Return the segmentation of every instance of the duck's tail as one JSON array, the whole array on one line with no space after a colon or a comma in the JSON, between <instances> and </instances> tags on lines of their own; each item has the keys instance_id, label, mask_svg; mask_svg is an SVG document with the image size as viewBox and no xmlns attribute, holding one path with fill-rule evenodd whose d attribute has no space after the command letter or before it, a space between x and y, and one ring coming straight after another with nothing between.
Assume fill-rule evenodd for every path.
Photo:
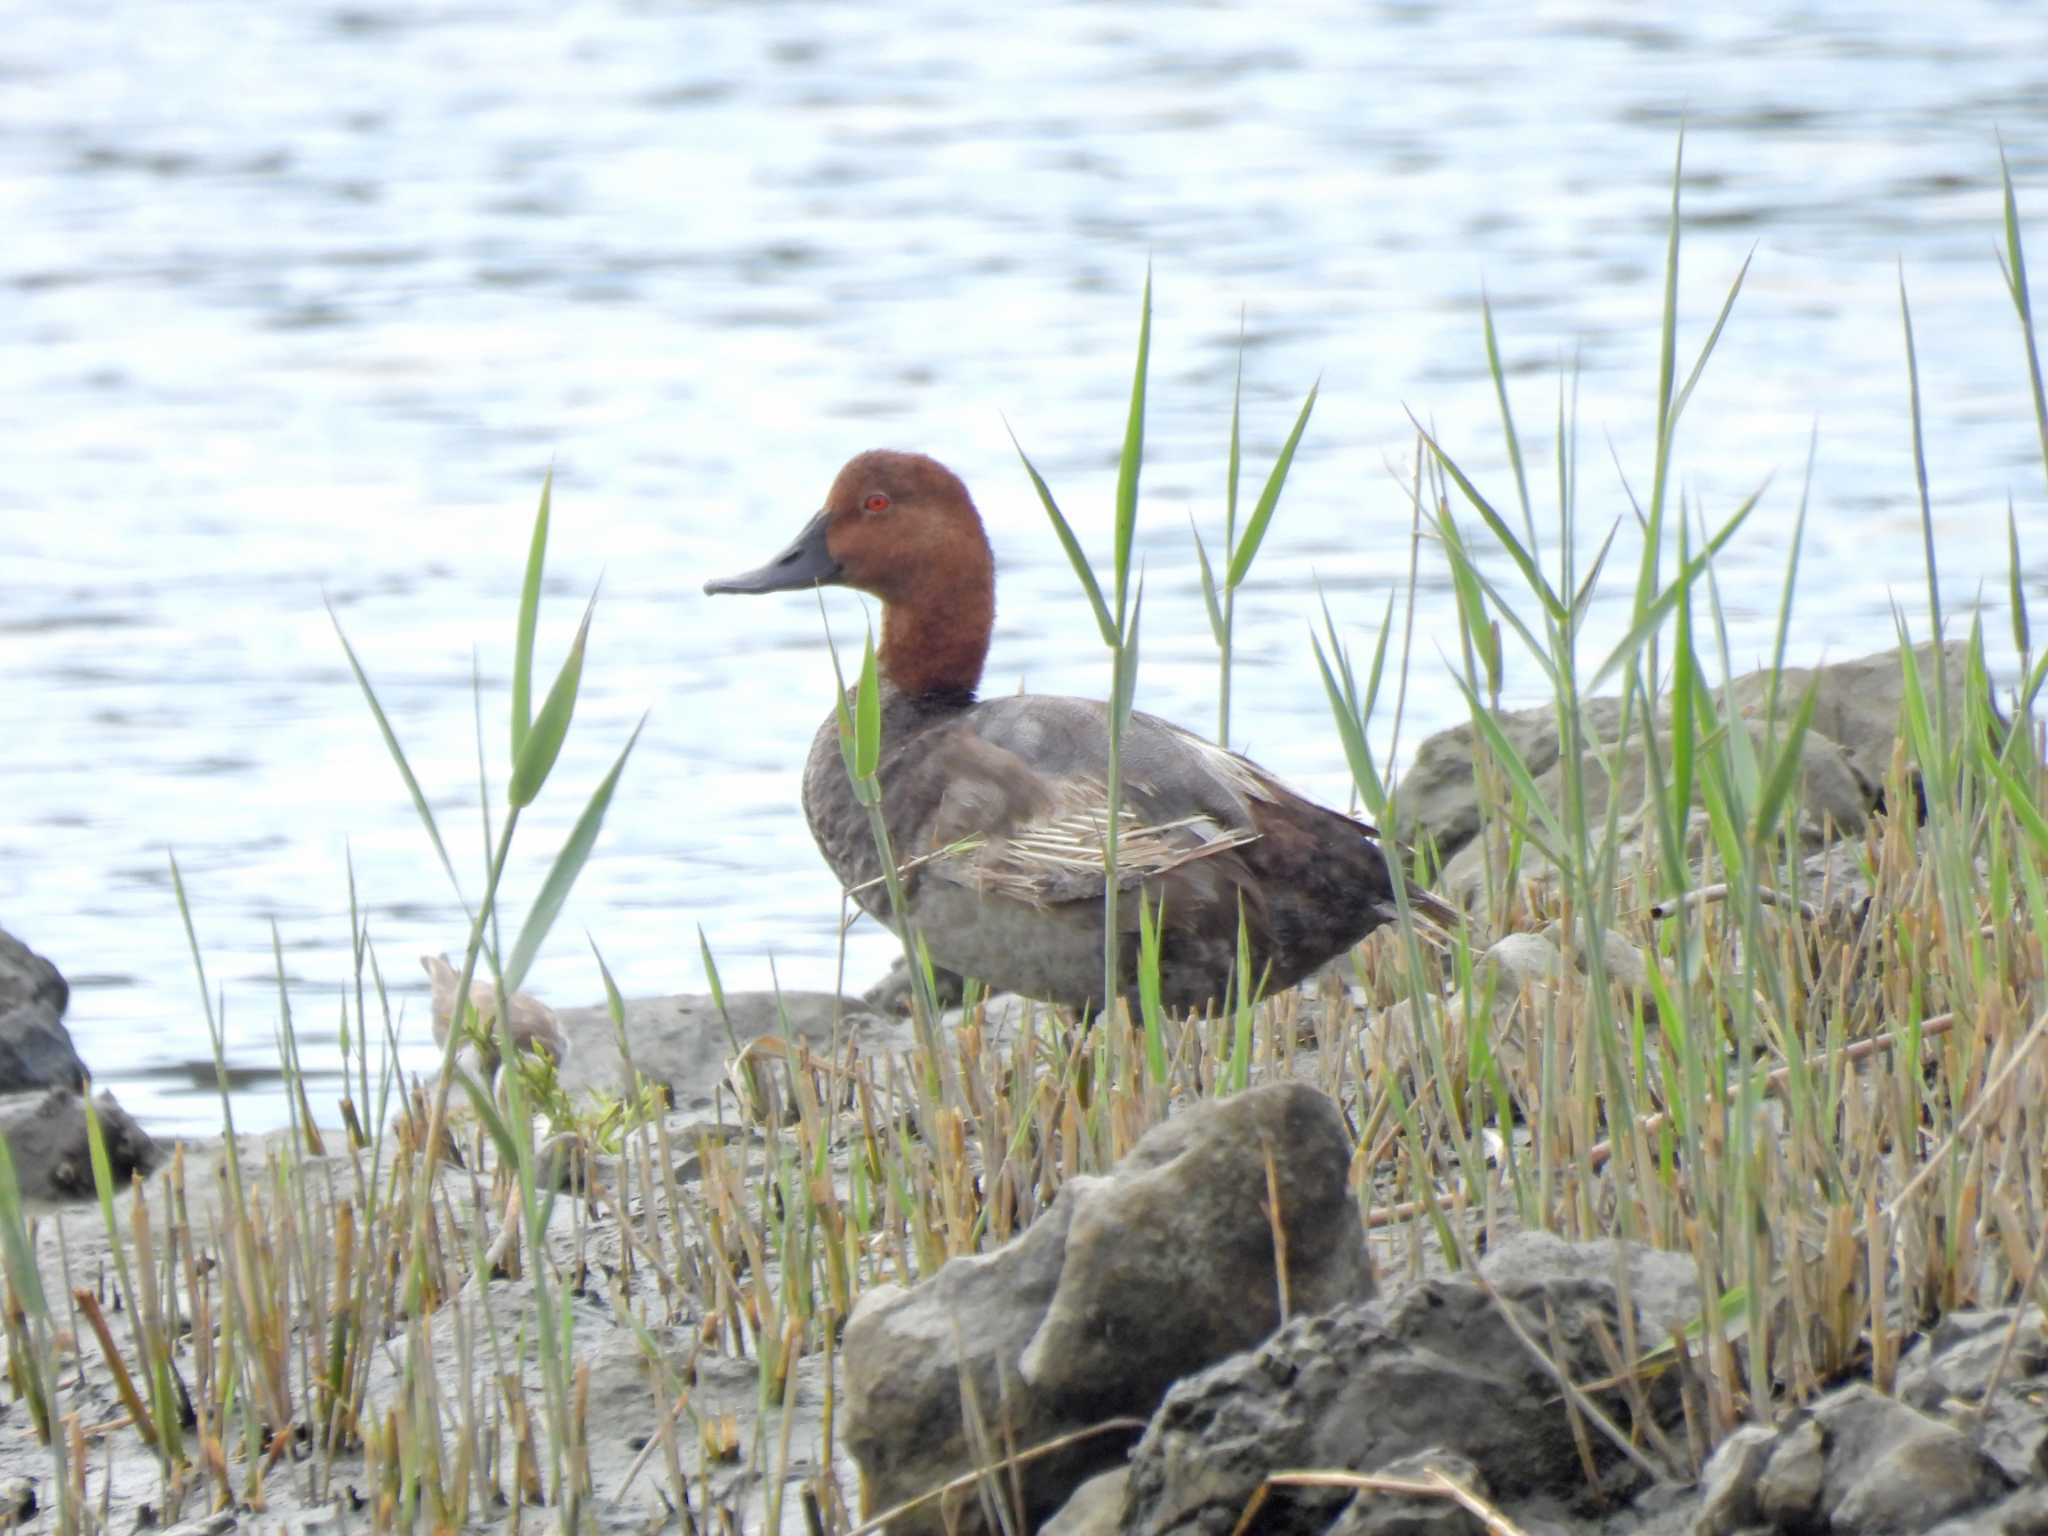
<instances>
[{"instance_id":1,"label":"duck's tail","mask_svg":"<svg viewBox=\"0 0 2048 1536\"><path fill-rule=\"evenodd\" d=\"M1418 926L1435 936L1447 939L1451 931L1463 927L1468 915L1412 881L1404 881L1407 905ZM1388 924L1397 923L1399 916L1399 901L1391 891L1375 908Z\"/></svg>"}]
</instances>

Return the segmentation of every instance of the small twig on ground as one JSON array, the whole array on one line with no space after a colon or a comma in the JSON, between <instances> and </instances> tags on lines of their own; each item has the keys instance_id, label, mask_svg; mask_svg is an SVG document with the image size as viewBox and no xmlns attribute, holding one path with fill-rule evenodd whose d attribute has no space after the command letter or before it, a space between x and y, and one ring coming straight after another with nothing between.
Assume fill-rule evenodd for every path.
<instances>
[{"instance_id":1,"label":"small twig on ground","mask_svg":"<svg viewBox=\"0 0 2048 1536\"><path fill-rule=\"evenodd\" d=\"M1278 1472L1270 1475L1247 1507L1254 1512L1270 1486L1343 1487L1360 1491L1410 1497L1444 1498L1456 1502L1482 1522L1490 1536L1526 1536L1525 1532L1498 1509L1432 1465L1424 1481L1335 1471Z\"/></svg>"},{"instance_id":2,"label":"small twig on ground","mask_svg":"<svg viewBox=\"0 0 2048 1536\"><path fill-rule=\"evenodd\" d=\"M1648 916L1653 919L1662 919L1697 906L1725 899L1733 890L1729 883L1718 883L1687 891L1674 901L1656 903L1648 908ZM1807 902L1790 897L1770 887L1758 885L1755 889L1761 903L1797 910L1807 921L1817 921L1822 915L1820 909Z\"/></svg>"}]
</instances>

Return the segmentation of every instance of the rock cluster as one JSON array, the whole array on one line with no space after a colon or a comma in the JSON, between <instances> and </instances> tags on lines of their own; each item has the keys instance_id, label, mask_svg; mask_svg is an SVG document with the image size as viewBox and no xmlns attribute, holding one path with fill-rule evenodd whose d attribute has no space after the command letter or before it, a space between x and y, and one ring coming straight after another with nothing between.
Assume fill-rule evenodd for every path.
<instances>
[{"instance_id":1,"label":"rock cluster","mask_svg":"<svg viewBox=\"0 0 2048 1536\"><path fill-rule=\"evenodd\" d=\"M5 1138L22 1195L33 1202L50 1202L87 1197L94 1192L87 1117L81 1091L89 1075L61 1021L69 1003L69 987L54 965L7 932L0 929L0 1136ZM94 1098L117 1187L154 1167L159 1154L153 1141L108 1093Z\"/></svg>"},{"instance_id":2,"label":"rock cluster","mask_svg":"<svg viewBox=\"0 0 2048 1536\"><path fill-rule=\"evenodd\" d=\"M1037 1446L1117 1418L1146 1418L1177 1379L1265 1339L1288 1311L1309 1314L1370 1296L1373 1286L1360 1216L1347 1182L1353 1143L1333 1102L1306 1085L1288 1081L1189 1108L1147 1133L1108 1176L1070 1179L1048 1210L1014 1241L991 1254L955 1259L914 1289L878 1288L861 1299L845 1330L846 1442L862 1470L864 1500L879 1511L926 1492L1011 1447ZM982 1498L1016 1496L1030 1529L1053 1513L1083 1479L1122 1460L1132 1433L1092 1435L1003 1475L996 1493L978 1489L922 1506L891 1523L896 1535L987 1527Z\"/></svg>"},{"instance_id":3,"label":"rock cluster","mask_svg":"<svg viewBox=\"0 0 2048 1536\"><path fill-rule=\"evenodd\" d=\"M1882 800L1882 790L1897 749L1904 689L1900 652L1895 649L1811 669L1788 668L1779 674L1774 708L1768 671L1743 674L1716 692L1716 706L1732 710L1760 746L1768 729L1786 730L1810 688L1815 705L1802 748L1802 769L1794 831L1810 853L1861 829ZM1472 726L1463 724L1426 739L1400 781L1396 834L1404 844L1432 843L1444 865L1439 888L1455 904L1478 911L1489 898L1476 769L1482 750ZM1624 750L1611 780L1605 759L1624 738L1621 700L1602 697L1585 702L1582 713L1586 742L1581 764L1587 816L1597 823L1618 795L1623 870L1633 867L1654 841L1650 828L1639 824L1646 785L1643 753ZM1528 769L1540 794L1554 806L1563 800L1562 744L1553 707L1499 713L1494 721ZM1967 646L1957 641L1941 654L1949 695L1960 700L1967 680ZM1522 878L1539 885L1554 872L1535 854L1525 855ZM1915 652L1922 683L1932 689L1936 649L1926 645ZM1670 762L1667 721L1656 726L1663 761ZM1633 721L1630 740L1641 733L1641 721Z\"/></svg>"},{"instance_id":4,"label":"rock cluster","mask_svg":"<svg viewBox=\"0 0 2048 1536\"><path fill-rule=\"evenodd\" d=\"M891 1532L1035 1530L1064 1536L1477 1536L1489 1528L1444 1482L1526 1532L1653 1532L1665 1536L1756 1536L2032 1533L2048 1530L2048 1337L2039 1310L1955 1314L1922 1338L1899 1363L1896 1397L1859 1382L1839 1388L1773 1424L1748 1424L1726 1437L1693 1483L1683 1367L1670 1363L1629 1386L1622 1361L1651 1353L1698 1318L1702 1303L1691 1259L1620 1241L1575 1243L1527 1232L1496 1246L1473 1272L1433 1276L1390 1295L1375 1295L1347 1182L1348 1140L1333 1104L1301 1083L1279 1083L1185 1111L1147 1135L1108 1176L1073 1180L1036 1224L995 1253L953 1261L920 1286L871 1292L845 1332L847 1444L860 1467L867 1514L893 1510ZM1268 1483L1288 1469L1357 1475L1351 1486ZM1281 1320L1274 1230L1285 1231L1289 1316ZM1046 1444L1058 1448L977 1480L975 1470ZM1264 1208L1270 1155L1280 1191L1279 1223ZM1145 1419L1143 1434L1088 1430Z\"/></svg>"}]
</instances>

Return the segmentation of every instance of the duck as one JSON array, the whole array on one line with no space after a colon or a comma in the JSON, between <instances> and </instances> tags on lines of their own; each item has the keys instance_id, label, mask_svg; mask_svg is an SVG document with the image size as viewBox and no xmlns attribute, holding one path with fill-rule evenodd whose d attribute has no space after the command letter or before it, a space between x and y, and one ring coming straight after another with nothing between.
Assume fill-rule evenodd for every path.
<instances>
[{"instance_id":1,"label":"duck","mask_svg":"<svg viewBox=\"0 0 2048 1536\"><path fill-rule=\"evenodd\" d=\"M823 504L784 551L754 570L706 582L705 594L759 595L841 585L881 601L879 803L901 879L907 918L937 965L1002 990L1092 1013L1103 1005L1110 705L1095 700L1030 694L978 696L995 624L995 561L979 511L960 477L926 454L878 449L857 454L837 473ZM1242 918L1255 974L1268 994L1294 985L1397 916L1396 877L1371 825L1307 799L1246 758L1159 717L1133 710L1122 738L1116 901L1120 978L1137 977L1141 896L1160 923L1160 1002L1173 1011L1202 1011L1232 996ZM802 806L824 859L860 908L896 928L870 820L846 770L836 705L815 735L803 773ZM1442 923L1456 912L1402 877L1411 905ZM1136 1012L1134 980L1119 984Z\"/></svg>"}]
</instances>

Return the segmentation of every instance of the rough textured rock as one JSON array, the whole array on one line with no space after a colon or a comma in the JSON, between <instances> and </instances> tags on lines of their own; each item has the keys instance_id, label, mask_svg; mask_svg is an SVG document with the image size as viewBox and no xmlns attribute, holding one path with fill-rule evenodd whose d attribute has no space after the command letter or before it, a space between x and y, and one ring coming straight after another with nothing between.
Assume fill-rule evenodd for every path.
<instances>
[{"instance_id":1,"label":"rough textured rock","mask_svg":"<svg viewBox=\"0 0 2048 1536\"><path fill-rule=\"evenodd\" d=\"M1815 689L1815 706L1810 729L1839 745L1855 770L1872 785L1881 786L1889 770L1899 733L1905 693L1900 651L1896 648L1812 668L1787 668L1779 675L1778 714L1787 720L1794 716L1809 685ZM1737 708L1752 721L1764 720L1769 691L1769 674L1760 670L1737 677L1729 686ZM1947 645L1944 658L1949 696L1958 700L1967 682L1967 643L1958 640ZM1935 686L1935 647L1929 643L1914 650L1921 684L1931 700Z\"/></svg>"},{"instance_id":2,"label":"rough textured rock","mask_svg":"<svg viewBox=\"0 0 2048 1536\"><path fill-rule=\"evenodd\" d=\"M1898 737L1904 689L1899 651L1894 649L1814 668L1787 668L1779 678L1776 716L1789 722L1810 684L1815 691L1799 830L1810 846L1861 826L1889 771ZM1452 863L1439 887L1453 900L1469 903L1469 892L1483 881L1484 852L1472 844L1481 825L1474 768L1475 735L1468 723L1424 740L1400 784L1395 833L1404 844L1434 840L1441 858ZM1553 709L1541 708L1501 713L1496 721L1553 804L1562 781L1559 738ZM1733 678L1726 694L1759 741L1768 726L1769 674L1760 670ZM1617 699L1594 699L1584 705L1591 745L1609 744L1620 737L1620 705ZM1948 645L1943 660L1951 694L1958 697L1967 680L1965 645ZM1624 810L1641 802L1640 754L1624 774L1620 788ZM1916 650L1923 686L1932 689L1936 652L1930 644ZM1603 809L1607 798L1606 774L1592 757L1587 783Z\"/></svg>"},{"instance_id":3,"label":"rough textured rock","mask_svg":"<svg viewBox=\"0 0 2048 1536\"><path fill-rule=\"evenodd\" d=\"M1708 1466L1704 1500L1694 1529L1698 1536L1730 1536L1757 1530L1795 1535L1816 1530L1847 1536L1917 1536L1952 1518L1993 1505L2009 1492L2010 1484L1997 1465L1966 1434L1862 1383L1818 1398L1800 1419L1779 1431L1754 1425L1738 1432L1718 1450Z\"/></svg>"},{"instance_id":4,"label":"rough textured rock","mask_svg":"<svg viewBox=\"0 0 2048 1536\"><path fill-rule=\"evenodd\" d=\"M1514 1517L1522 1504L1541 1513L1580 1493L1584 1474L1555 1381L1532 1357L1474 1278L1454 1275L1424 1281L1393 1298L1295 1321L1257 1351L1237 1356L1175 1386L1133 1453L1124 1529L1131 1536L1176 1532L1224 1536L1268 1473L1289 1466L1371 1472L1436 1448L1465 1457ZM1610 1370L1598 1337L1623 1338L1613 1274L1617 1250L1605 1243L1584 1261L1510 1243L1487 1262L1492 1284L1533 1336L1549 1346L1554 1336L1560 1366L1579 1383L1601 1380ZM1253 1528L1266 1536L1323 1532L1347 1498L1341 1491L1289 1489L1269 1495ZM1676 1420L1675 1383L1666 1379L1652 1394L1659 1415ZM1603 1407L1626 1427L1630 1411L1616 1394L1602 1394ZM1617 1454L1596 1436L1592 1452L1607 1476Z\"/></svg>"},{"instance_id":5,"label":"rough textured rock","mask_svg":"<svg viewBox=\"0 0 2048 1536\"><path fill-rule=\"evenodd\" d=\"M899 955L885 975L862 994L862 1007L884 1016L908 1015L911 1011L912 984L908 963ZM937 989L937 1002L943 1009L959 1005L964 995L964 981L958 973L934 966L934 979Z\"/></svg>"},{"instance_id":6,"label":"rough textured rock","mask_svg":"<svg viewBox=\"0 0 2048 1536\"><path fill-rule=\"evenodd\" d=\"M1119 1527L1128 1474L1128 1466L1118 1466L1084 1480L1062 1507L1039 1528L1038 1536L1114 1536Z\"/></svg>"},{"instance_id":7,"label":"rough textured rock","mask_svg":"<svg viewBox=\"0 0 2048 1536\"><path fill-rule=\"evenodd\" d=\"M1447 729L1429 737L1418 747L1414 761L1400 779L1395 836L1406 845L1434 839L1440 858L1447 859L1477 836L1480 820L1474 764L1476 735L1470 723ZM1546 706L1500 713L1495 721L1535 777L1554 767L1561 752L1554 710ZM1621 712L1619 699L1594 699L1585 703L1587 726L1596 741L1609 741L1619 735Z\"/></svg>"},{"instance_id":8,"label":"rough textured rock","mask_svg":"<svg viewBox=\"0 0 2048 1536\"><path fill-rule=\"evenodd\" d=\"M88 1129L81 1095L66 1089L53 1089L41 1094L14 1094L0 1097L0 1136L5 1136L24 1200L53 1203L92 1197L95 1193ZM151 1172L161 1156L155 1143L109 1093L102 1092L94 1098L117 1190L124 1189L135 1174Z\"/></svg>"},{"instance_id":9,"label":"rough textured rock","mask_svg":"<svg viewBox=\"0 0 2048 1536\"><path fill-rule=\"evenodd\" d=\"M829 1054L836 1042L893 1034L894 1027L874 1018L859 1001L825 992L727 992L723 1016L709 995L684 994L627 1000L624 1006L625 1031L634 1066L642 1074L665 1086L677 1108L693 1110L708 1108L725 1076L735 1040L742 1046L772 1036L803 1042L816 1052ZM596 1089L619 1094L625 1086L624 1064L608 1009L600 1005L558 1010L559 1024L574 1046L560 1072L562 1084L573 1093Z\"/></svg>"},{"instance_id":10,"label":"rough textured rock","mask_svg":"<svg viewBox=\"0 0 2048 1536\"><path fill-rule=\"evenodd\" d=\"M1807 850L1818 849L1834 839L1861 830L1877 799L1877 787L1863 777L1839 745L1811 730L1802 741L1797 813L1790 827ZM1620 869L1625 873L1639 865L1656 844L1655 832L1645 814L1646 767L1641 752L1623 751L1612 779L1600 753L1588 752L1581 757L1583 797L1589 821L1596 826L1606 817L1610 799L1619 799ZM1475 838L1449 860L1437 884L1440 892L1453 903L1475 912L1485 909L1488 898L1487 848ZM1524 851L1518 877L1525 883L1545 884L1554 876L1554 867L1532 848ZM1537 792L1554 806L1564 799L1563 768L1555 765L1535 780ZM1752 720L1747 725L1759 754L1764 750L1765 726ZM1705 829L1695 827L1695 842Z\"/></svg>"},{"instance_id":11,"label":"rough textured rock","mask_svg":"<svg viewBox=\"0 0 2048 1536\"><path fill-rule=\"evenodd\" d=\"M1962 1311L1945 1316L1901 1361L1897 1380L1900 1399L1925 1412L1967 1425L1974 1441L1998 1464L2005 1476L2017 1483L2048 1480L2048 1412L2041 1406L2048 1397L2048 1326L2039 1308Z\"/></svg>"},{"instance_id":12,"label":"rough textured rock","mask_svg":"<svg viewBox=\"0 0 2048 1536\"><path fill-rule=\"evenodd\" d=\"M1146 1417L1175 1379L1266 1338L1280 1320L1273 1223L1268 1217L1268 1154L1277 1182L1291 1307L1296 1314L1365 1298L1373 1289L1359 1214L1347 1187L1352 1142L1333 1103L1305 1084L1286 1081L1190 1108L1149 1132L1108 1176L1070 1180L1048 1211L1016 1240L991 1254L955 1260L915 1289L880 1287L862 1299L845 1331L846 1445L862 1469L864 1503L872 1511L925 1491L977 1464L970 1445L1032 1445L1114 1416ZM1119 1461L1131 1437L1107 1434L1030 1464L1017 1474L1028 1527L1051 1515L1083 1479ZM948 1511L932 1505L891 1525L896 1534L942 1530L949 1517L979 1529L981 1505L972 1494ZM972 1436L962 1414L963 1397L980 1424Z\"/></svg>"},{"instance_id":13,"label":"rough textured rock","mask_svg":"<svg viewBox=\"0 0 2048 1536\"><path fill-rule=\"evenodd\" d=\"M56 966L0 927L0 1014L24 1004L39 1004L47 1007L60 1017L68 1008L68 986Z\"/></svg>"},{"instance_id":14,"label":"rough textured rock","mask_svg":"<svg viewBox=\"0 0 2048 1536\"><path fill-rule=\"evenodd\" d=\"M68 1004L68 985L52 963L0 929L0 1094L53 1088L81 1088L87 1072L61 1020Z\"/></svg>"}]
</instances>

